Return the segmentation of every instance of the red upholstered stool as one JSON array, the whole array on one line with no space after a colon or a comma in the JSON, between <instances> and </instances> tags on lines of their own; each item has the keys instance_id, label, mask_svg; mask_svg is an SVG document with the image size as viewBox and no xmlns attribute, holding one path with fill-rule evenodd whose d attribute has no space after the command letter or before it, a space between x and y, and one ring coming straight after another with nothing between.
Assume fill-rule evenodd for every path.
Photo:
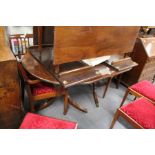
<instances>
[{"instance_id":1,"label":"red upholstered stool","mask_svg":"<svg viewBox=\"0 0 155 155\"><path fill-rule=\"evenodd\" d=\"M141 98L139 99L129 103L128 104L123 106L118 109L115 115L111 125L110 127L111 129L114 125L119 116L121 116L134 126L134 127L139 128L151 129L155 129L155 105L149 101L145 98Z\"/></svg>"},{"instance_id":2,"label":"red upholstered stool","mask_svg":"<svg viewBox=\"0 0 155 155\"><path fill-rule=\"evenodd\" d=\"M20 127L20 129L75 129L77 128L77 124L78 123L69 121L65 120L62 120L58 119L45 116L38 115L38 114L31 113L27 113Z\"/></svg>"},{"instance_id":3,"label":"red upholstered stool","mask_svg":"<svg viewBox=\"0 0 155 155\"><path fill-rule=\"evenodd\" d=\"M145 80L140 82L139 82L129 87L126 92L123 99L121 104L120 107L122 106L128 95L130 93L136 97L144 97L148 99L153 102L155 102L155 85L154 85L150 82Z\"/></svg>"}]
</instances>

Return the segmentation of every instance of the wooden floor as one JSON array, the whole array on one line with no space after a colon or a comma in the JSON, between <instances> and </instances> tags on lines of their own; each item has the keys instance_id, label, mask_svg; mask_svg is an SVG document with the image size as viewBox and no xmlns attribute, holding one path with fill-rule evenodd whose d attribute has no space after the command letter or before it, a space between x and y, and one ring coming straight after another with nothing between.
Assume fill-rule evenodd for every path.
<instances>
[{"instance_id":1,"label":"wooden floor","mask_svg":"<svg viewBox=\"0 0 155 155\"><path fill-rule=\"evenodd\" d=\"M71 106L70 107L66 116L63 115L63 102L62 98L58 98L54 103L47 108L40 111L38 111L38 114L64 119L72 121L78 122L78 128L81 129L108 129L109 127L115 112L119 105L124 95L126 88L123 86L121 84L119 89L115 89L115 85L116 84L112 83L106 96L104 99L102 98L104 81L101 82L96 85L96 90L99 100L100 106L97 108L95 105L91 91L91 87L89 86L75 86L69 89L72 98L82 106L87 108L88 109L88 113L84 113L77 110ZM114 128L122 129L127 128L132 128L126 121L121 118L116 122ZM126 103L133 100L133 96L129 95L127 99Z\"/></svg>"}]
</instances>

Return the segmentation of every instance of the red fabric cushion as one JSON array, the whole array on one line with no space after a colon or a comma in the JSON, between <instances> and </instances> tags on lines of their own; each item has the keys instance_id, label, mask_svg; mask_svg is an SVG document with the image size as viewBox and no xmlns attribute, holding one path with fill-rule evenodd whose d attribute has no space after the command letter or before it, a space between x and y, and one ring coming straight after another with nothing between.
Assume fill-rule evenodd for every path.
<instances>
[{"instance_id":1,"label":"red fabric cushion","mask_svg":"<svg viewBox=\"0 0 155 155\"><path fill-rule=\"evenodd\" d=\"M34 96L43 94L48 93L56 93L56 89L48 84L40 82L41 83L39 83L32 85L31 86L32 93ZM23 75L28 78L32 79L33 78L29 75L28 74L24 69L22 65L23 64L18 63L18 66Z\"/></svg>"},{"instance_id":2,"label":"red fabric cushion","mask_svg":"<svg viewBox=\"0 0 155 155\"><path fill-rule=\"evenodd\" d=\"M129 116L142 126L143 128L150 129L155 129L155 105L154 105L146 99L145 98L141 98L137 100L135 100L135 101L121 107L120 109L123 111Z\"/></svg>"},{"instance_id":3,"label":"red fabric cushion","mask_svg":"<svg viewBox=\"0 0 155 155\"><path fill-rule=\"evenodd\" d=\"M76 129L77 127L77 123L69 121L63 120L58 119L45 116L43 116L36 114L31 113L27 113L20 127L20 129Z\"/></svg>"},{"instance_id":4,"label":"red fabric cushion","mask_svg":"<svg viewBox=\"0 0 155 155\"><path fill-rule=\"evenodd\" d=\"M155 85L154 85L150 82L145 80L140 82L139 82L135 84L130 87L128 87L139 93L140 94L141 94L147 98L151 99L151 100L155 101Z\"/></svg>"},{"instance_id":5,"label":"red fabric cushion","mask_svg":"<svg viewBox=\"0 0 155 155\"><path fill-rule=\"evenodd\" d=\"M31 86L32 94L35 96L47 93L56 93L56 89L54 87L47 85L49 84L41 83L41 82L34 85Z\"/></svg>"}]
</instances>

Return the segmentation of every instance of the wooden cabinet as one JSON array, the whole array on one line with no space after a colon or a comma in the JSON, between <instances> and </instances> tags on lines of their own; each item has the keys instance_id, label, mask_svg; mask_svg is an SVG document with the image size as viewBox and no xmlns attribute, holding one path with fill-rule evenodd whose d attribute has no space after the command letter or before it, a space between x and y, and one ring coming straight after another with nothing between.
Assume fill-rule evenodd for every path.
<instances>
[{"instance_id":1,"label":"wooden cabinet","mask_svg":"<svg viewBox=\"0 0 155 155\"><path fill-rule=\"evenodd\" d=\"M0 128L18 128L21 122L22 118L21 102L20 93L19 81L18 76L17 67L17 63L15 57L14 57L6 43L5 41L4 43L5 37L4 32L4 28L2 27L0 27Z\"/></svg>"},{"instance_id":2,"label":"wooden cabinet","mask_svg":"<svg viewBox=\"0 0 155 155\"><path fill-rule=\"evenodd\" d=\"M42 44L48 44L53 45L54 43L54 26L42 26L41 29L42 33L40 37L41 37L41 40ZM33 26L33 34L34 40L33 41L34 45L38 45L38 37L39 39L38 34L39 36L38 31L38 26Z\"/></svg>"},{"instance_id":3,"label":"wooden cabinet","mask_svg":"<svg viewBox=\"0 0 155 155\"><path fill-rule=\"evenodd\" d=\"M130 71L124 74L122 79L127 85L131 85L139 81L145 80L152 81L154 77L155 73L155 37L151 37L149 38L137 38L133 51L131 55L132 59L139 64L138 66L134 68Z\"/></svg>"}]
</instances>

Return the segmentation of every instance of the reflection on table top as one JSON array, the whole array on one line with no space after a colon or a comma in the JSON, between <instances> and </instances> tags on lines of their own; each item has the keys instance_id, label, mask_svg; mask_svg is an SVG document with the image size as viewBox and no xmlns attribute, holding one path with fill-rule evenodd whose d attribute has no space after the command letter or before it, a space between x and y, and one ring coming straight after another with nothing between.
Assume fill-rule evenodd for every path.
<instances>
[{"instance_id":1,"label":"reflection on table top","mask_svg":"<svg viewBox=\"0 0 155 155\"><path fill-rule=\"evenodd\" d=\"M47 82L56 84L60 84L64 87L67 88L71 86L79 84L83 84L92 83L100 80L105 78L112 77L132 69L134 66L130 66L126 69L121 71L118 71L112 67L111 67L105 63L103 63L93 67L85 65L81 62L78 62L77 65L81 66L81 68L79 70L78 68L72 71L73 72L67 71L65 71L65 65L60 67L60 74L54 74L52 70L53 66L52 59L52 48L50 47L39 50L38 48L29 49L29 53L28 51L22 60L23 65L28 72L37 78L43 80ZM76 65L75 61L74 64L75 65L69 65L68 69L69 68L71 68Z\"/></svg>"},{"instance_id":2,"label":"reflection on table top","mask_svg":"<svg viewBox=\"0 0 155 155\"><path fill-rule=\"evenodd\" d=\"M59 83L49 71L47 71L45 67L39 62L28 52L24 55L24 56L22 60L23 67L32 75L37 78L44 81L55 84L59 84Z\"/></svg>"}]
</instances>

